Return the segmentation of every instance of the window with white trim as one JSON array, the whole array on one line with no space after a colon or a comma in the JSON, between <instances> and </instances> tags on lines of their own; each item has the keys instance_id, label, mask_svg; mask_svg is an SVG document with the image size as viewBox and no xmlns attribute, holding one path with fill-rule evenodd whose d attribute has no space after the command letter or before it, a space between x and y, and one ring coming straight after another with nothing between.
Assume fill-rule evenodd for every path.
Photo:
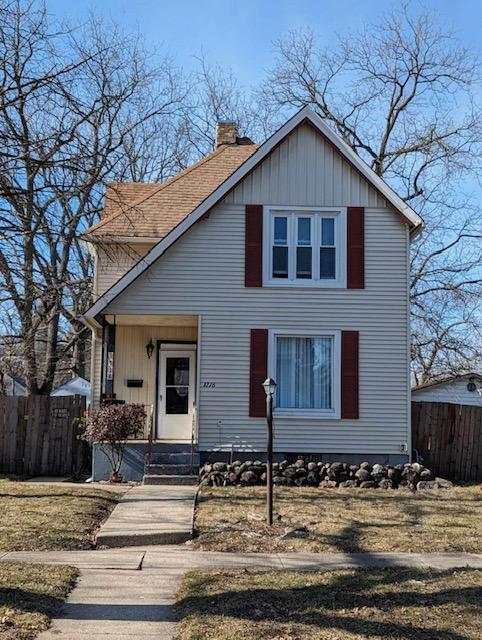
<instances>
[{"instance_id":1,"label":"window with white trim","mask_svg":"<svg viewBox=\"0 0 482 640\"><path fill-rule=\"evenodd\" d=\"M264 283L268 285L290 285L329 287L331 286L340 287L346 286L345 252L346 238L346 214L344 210L310 210L302 208L295 209L273 208L265 208L265 232L264 263Z\"/></svg>"},{"instance_id":2,"label":"window with white trim","mask_svg":"<svg viewBox=\"0 0 482 640\"><path fill-rule=\"evenodd\" d=\"M272 330L270 342L270 371L277 384L275 404L277 414L291 416L337 417L339 410L340 382L340 339L339 332L328 332L318 335L314 335L304 332Z\"/></svg>"}]
</instances>

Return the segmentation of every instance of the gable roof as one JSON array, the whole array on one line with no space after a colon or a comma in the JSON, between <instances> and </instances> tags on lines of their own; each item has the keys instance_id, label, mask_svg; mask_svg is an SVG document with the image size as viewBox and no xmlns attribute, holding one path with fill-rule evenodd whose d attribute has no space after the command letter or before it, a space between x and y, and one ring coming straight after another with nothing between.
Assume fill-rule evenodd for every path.
<instances>
[{"instance_id":1,"label":"gable roof","mask_svg":"<svg viewBox=\"0 0 482 640\"><path fill-rule=\"evenodd\" d=\"M87 230L83 237L93 242L114 237L163 238L236 170L248 158L256 151L259 145L246 143L242 144L223 145L197 162L162 184L128 183L111 183L107 188L104 211L101 221Z\"/></svg>"},{"instance_id":2,"label":"gable roof","mask_svg":"<svg viewBox=\"0 0 482 640\"><path fill-rule=\"evenodd\" d=\"M311 124L326 141L361 175L385 198L394 211L412 231L423 227L423 219L397 195L338 135L334 133L318 114L308 107L304 107L269 138L215 189L210 193L162 239L122 277L96 301L84 315L85 322L97 324L95 317L100 313L126 288L145 271L174 243L193 225L204 216L246 176L252 171L297 127L305 123Z\"/></svg>"}]
</instances>

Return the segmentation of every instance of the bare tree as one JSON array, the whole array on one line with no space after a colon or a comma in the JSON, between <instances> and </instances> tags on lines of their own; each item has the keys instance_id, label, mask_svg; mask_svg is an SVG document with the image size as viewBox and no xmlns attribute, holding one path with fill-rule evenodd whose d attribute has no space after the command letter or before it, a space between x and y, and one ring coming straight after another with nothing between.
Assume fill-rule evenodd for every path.
<instances>
[{"instance_id":1,"label":"bare tree","mask_svg":"<svg viewBox=\"0 0 482 640\"><path fill-rule=\"evenodd\" d=\"M413 369L416 382L423 382L449 371L464 371L478 365L482 349L480 303L482 290L481 211L461 191L461 187L480 167L482 122L480 109L475 98L479 80L477 60L444 28L439 27L434 16L425 11L414 12L407 4L383 16L381 20L348 37L339 39L338 46L331 50L320 47L312 31L292 32L276 43L277 63L262 90L262 95L277 104L281 110L310 104L373 169L398 191L425 219L428 231L413 246L411 288L413 311Z\"/></svg>"},{"instance_id":2,"label":"bare tree","mask_svg":"<svg viewBox=\"0 0 482 640\"><path fill-rule=\"evenodd\" d=\"M255 141L264 140L275 128L272 101L257 100L256 93L241 86L231 71L218 65L209 63L203 53L197 59L198 67L190 82L191 90L186 101L178 135L181 144L179 158L182 168L215 149L215 124L221 121L233 121L237 123L240 136L248 136Z\"/></svg>"},{"instance_id":3,"label":"bare tree","mask_svg":"<svg viewBox=\"0 0 482 640\"><path fill-rule=\"evenodd\" d=\"M59 362L74 349L78 370L83 370L85 355L80 354L84 329L78 317L90 300L90 257L79 241L79 234L96 220L101 208L104 183L110 180L164 173L160 163L173 164L167 156L146 159L142 145L149 129L159 131L171 129L184 95L182 86L170 60L152 60L143 49L138 37L124 34L112 24L106 24L92 16L81 27L61 26L53 22L42 5L17 0L0 2L0 307L8 324L4 329L3 343L15 344L21 357L29 394L50 393Z\"/></svg>"}]
</instances>

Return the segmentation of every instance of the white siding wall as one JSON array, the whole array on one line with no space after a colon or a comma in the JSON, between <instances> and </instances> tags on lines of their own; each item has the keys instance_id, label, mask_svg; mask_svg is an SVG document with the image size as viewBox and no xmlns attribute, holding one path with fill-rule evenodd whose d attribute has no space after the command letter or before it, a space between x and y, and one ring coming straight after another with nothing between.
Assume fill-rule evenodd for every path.
<instances>
[{"instance_id":1,"label":"white siding wall","mask_svg":"<svg viewBox=\"0 0 482 640\"><path fill-rule=\"evenodd\" d=\"M408 394L406 268L406 231L390 210L366 210L366 290L244 289L244 207L223 206L192 229L108 308L108 313L136 313L200 314L202 318L201 349L201 381L215 381L216 389L200 389L200 447L205 448L231 445L264 449L265 425L263 420L248 418L249 354L250 328L270 327L311 329L315 332L325 329L352 329L360 331L360 421L276 420L276 445L279 450L338 452L398 453L400 444L408 441Z\"/></svg>"},{"instance_id":2,"label":"white siding wall","mask_svg":"<svg viewBox=\"0 0 482 640\"><path fill-rule=\"evenodd\" d=\"M106 313L127 314L199 314L202 319L200 342L201 356L199 417L201 449L228 447L265 450L265 420L248 417L250 328L276 327L320 331L327 329L351 329L360 331L360 420L276 419L276 446L279 451L311 451L339 453L400 453L400 444L409 442L408 309L407 285L408 230L370 188L361 184L358 175L343 165L314 133L303 129L278 148L278 160L270 159L256 171L204 220L193 227L107 308ZM366 206L366 289L347 290L300 288L244 288L244 255L245 203L321 206ZM215 382L215 388L202 389L203 381Z\"/></svg>"},{"instance_id":3,"label":"white siding wall","mask_svg":"<svg viewBox=\"0 0 482 640\"><path fill-rule=\"evenodd\" d=\"M424 401L427 402L435 402L450 403L464 405L482 406L482 397L477 391L471 392L467 390L468 379L445 383L424 389L417 390L412 392L412 400L418 402ZM478 387L482 386L482 381L476 379L474 380Z\"/></svg>"},{"instance_id":4,"label":"white siding wall","mask_svg":"<svg viewBox=\"0 0 482 640\"><path fill-rule=\"evenodd\" d=\"M307 125L297 129L250 175L225 198L227 203L267 204L309 206L347 206L388 207L385 199L363 178L328 144Z\"/></svg>"},{"instance_id":5,"label":"white siding wall","mask_svg":"<svg viewBox=\"0 0 482 640\"><path fill-rule=\"evenodd\" d=\"M104 245L95 245L96 259L96 267L94 279L94 297L96 299L108 289L142 257L152 248L152 244L140 244L118 245L114 244Z\"/></svg>"}]
</instances>

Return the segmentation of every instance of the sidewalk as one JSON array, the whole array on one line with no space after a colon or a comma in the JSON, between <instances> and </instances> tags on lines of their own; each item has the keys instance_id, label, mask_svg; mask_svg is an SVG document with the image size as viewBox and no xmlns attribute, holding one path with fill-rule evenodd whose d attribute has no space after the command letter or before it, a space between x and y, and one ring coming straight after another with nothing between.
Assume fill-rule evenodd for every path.
<instances>
[{"instance_id":1,"label":"sidewalk","mask_svg":"<svg viewBox=\"0 0 482 640\"><path fill-rule=\"evenodd\" d=\"M311 570L328 570L347 567L385 567L403 566L440 569L449 569L463 567L482 568L482 554L441 554L375 553L371 554L319 553L245 554L195 551L183 546L152 546L123 549L67 552L7 552L0 556L0 561L38 562L75 565L81 569L81 578L49 630L39 635L39 640L79 640L83 638L121 640L169 640L174 637L175 627L174 597L183 575L188 571L196 569L229 568Z\"/></svg>"},{"instance_id":2,"label":"sidewalk","mask_svg":"<svg viewBox=\"0 0 482 640\"><path fill-rule=\"evenodd\" d=\"M122 497L112 513L97 535L96 540L98 547L119 547L160 544L179 544L191 539L193 534L193 523L194 503L197 487L193 486L165 485L161 486L153 485L141 485L131 489Z\"/></svg>"}]
</instances>

